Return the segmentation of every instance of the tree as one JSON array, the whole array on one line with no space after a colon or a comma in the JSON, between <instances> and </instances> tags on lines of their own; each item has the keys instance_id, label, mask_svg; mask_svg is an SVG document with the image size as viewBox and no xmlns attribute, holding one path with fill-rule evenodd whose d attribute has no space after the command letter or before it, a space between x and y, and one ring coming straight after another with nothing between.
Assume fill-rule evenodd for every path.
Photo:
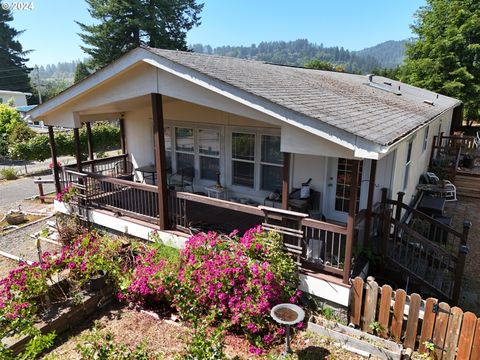
<instances>
[{"instance_id":1,"label":"tree","mask_svg":"<svg viewBox=\"0 0 480 360\"><path fill-rule=\"evenodd\" d=\"M18 31L8 25L13 19L11 12L0 7L0 89L5 90L11 90L29 92L31 91L30 82L28 75L31 70L26 67L25 62L29 59L25 58L28 51L24 51L21 44L15 39L24 31Z\"/></svg>"},{"instance_id":2,"label":"tree","mask_svg":"<svg viewBox=\"0 0 480 360\"><path fill-rule=\"evenodd\" d=\"M311 60L306 63L305 63L304 67L312 69L323 70L331 71L335 71L335 66L331 63L327 61L323 61L318 59L313 59L315 60Z\"/></svg>"},{"instance_id":3,"label":"tree","mask_svg":"<svg viewBox=\"0 0 480 360\"><path fill-rule=\"evenodd\" d=\"M82 30L80 37L87 46L82 46L83 50L92 57L90 65L93 68L103 67L115 60L125 53L141 45L169 49L187 50L186 37L186 32L195 26L200 24L200 13L204 4L197 4L195 0L86 0L89 6L89 12L93 18L99 20L100 24L88 25L77 22Z\"/></svg>"},{"instance_id":4,"label":"tree","mask_svg":"<svg viewBox=\"0 0 480 360\"><path fill-rule=\"evenodd\" d=\"M80 81L90 75L90 71L88 69L87 65L83 62L79 62L76 67L75 73L74 76L74 83L76 83Z\"/></svg>"},{"instance_id":5,"label":"tree","mask_svg":"<svg viewBox=\"0 0 480 360\"><path fill-rule=\"evenodd\" d=\"M417 41L407 45L407 56L405 63L400 72L400 79L405 82L462 100L465 105L465 117L470 121L479 118L480 96L480 6L478 0L427 0L427 6L421 8L416 14L416 21L411 29L419 36Z\"/></svg>"},{"instance_id":6,"label":"tree","mask_svg":"<svg viewBox=\"0 0 480 360\"><path fill-rule=\"evenodd\" d=\"M10 106L5 104L0 104L0 155L6 155L8 151L9 137L16 126L21 122L19 114L17 110Z\"/></svg>"}]
</instances>

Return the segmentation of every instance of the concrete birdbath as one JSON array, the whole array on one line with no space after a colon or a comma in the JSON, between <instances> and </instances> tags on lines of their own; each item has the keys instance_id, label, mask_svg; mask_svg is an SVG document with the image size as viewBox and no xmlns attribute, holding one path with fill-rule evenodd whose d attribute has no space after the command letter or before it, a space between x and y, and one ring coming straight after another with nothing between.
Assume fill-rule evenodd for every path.
<instances>
[{"instance_id":1,"label":"concrete birdbath","mask_svg":"<svg viewBox=\"0 0 480 360\"><path fill-rule=\"evenodd\" d=\"M271 309L271 316L276 322L280 324L285 325L286 329L286 336L285 349L284 356L292 352L290 345L290 326L298 323L304 320L305 314L304 310L298 306L294 304L287 303L283 303L275 306Z\"/></svg>"}]
</instances>

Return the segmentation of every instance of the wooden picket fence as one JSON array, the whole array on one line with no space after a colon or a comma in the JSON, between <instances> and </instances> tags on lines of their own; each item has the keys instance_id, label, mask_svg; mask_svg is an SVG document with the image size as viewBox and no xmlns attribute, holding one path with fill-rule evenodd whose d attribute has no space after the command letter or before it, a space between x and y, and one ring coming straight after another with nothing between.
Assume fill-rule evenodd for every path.
<instances>
[{"instance_id":1,"label":"wooden picket fence","mask_svg":"<svg viewBox=\"0 0 480 360\"><path fill-rule=\"evenodd\" d=\"M480 359L480 318L471 312L464 312L458 307L451 307L446 303L442 302L438 303L437 299L431 298L424 300L416 293L409 295L402 289L394 291L388 284L381 287L372 279L365 281L359 277L353 280L349 309L350 313L350 322L364 331L374 334L374 327L378 336L390 339L410 349L423 353L428 352L425 342L432 342L435 347L435 358L441 360L460 359L458 360L470 359L474 360Z\"/></svg>"}]
</instances>

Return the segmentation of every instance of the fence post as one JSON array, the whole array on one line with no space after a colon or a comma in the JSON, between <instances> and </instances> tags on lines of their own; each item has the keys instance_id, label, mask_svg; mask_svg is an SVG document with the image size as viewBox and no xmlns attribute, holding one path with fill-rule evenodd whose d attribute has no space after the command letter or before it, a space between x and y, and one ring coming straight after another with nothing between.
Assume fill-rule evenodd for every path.
<instances>
[{"instance_id":1,"label":"fence post","mask_svg":"<svg viewBox=\"0 0 480 360\"><path fill-rule=\"evenodd\" d=\"M458 304L458 302L460 295L462 280L463 275L464 271L466 256L469 251L467 244L468 237L470 228L471 228L472 224L470 221L466 220L463 223L463 233L460 247L459 248L457 265L455 271L455 278L453 292L452 296L452 300L454 304Z\"/></svg>"},{"instance_id":2,"label":"fence post","mask_svg":"<svg viewBox=\"0 0 480 360\"><path fill-rule=\"evenodd\" d=\"M390 239L390 233L391 227L390 223L391 221L392 213L391 209L385 208L383 209L382 220L382 242L381 246L382 254L387 257L388 249L388 243Z\"/></svg>"},{"instance_id":3,"label":"fence post","mask_svg":"<svg viewBox=\"0 0 480 360\"><path fill-rule=\"evenodd\" d=\"M403 204L403 200L405 193L403 192L398 192L397 195L397 201L396 206L395 219L398 221L400 221L401 217L402 206L401 205Z\"/></svg>"},{"instance_id":4,"label":"fence post","mask_svg":"<svg viewBox=\"0 0 480 360\"><path fill-rule=\"evenodd\" d=\"M43 185L40 181L38 184L39 196L41 203L44 203L45 202L44 198L44 194ZM38 180L41 180L41 177L39 177Z\"/></svg>"},{"instance_id":5,"label":"fence post","mask_svg":"<svg viewBox=\"0 0 480 360\"><path fill-rule=\"evenodd\" d=\"M387 197L388 189L386 188L382 188L381 191L381 201L382 207L384 210L387 206Z\"/></svg>"}]
</instances>

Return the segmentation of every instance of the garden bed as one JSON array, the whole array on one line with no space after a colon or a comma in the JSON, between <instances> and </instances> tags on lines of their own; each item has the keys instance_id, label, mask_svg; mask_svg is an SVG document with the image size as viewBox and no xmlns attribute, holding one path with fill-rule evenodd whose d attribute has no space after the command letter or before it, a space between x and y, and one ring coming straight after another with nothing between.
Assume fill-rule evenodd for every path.
<instances>
[{"instance_id":1,"label":"garden bed","mask_svg":"<svg viewBox=\"0 0 480 360\"><path fill-rule=\"evenodd\" d=\"M97 292L93 293L82 291L77 298L78 304L72 304L71 300L56 304L51 306L48 312L38 322L35 326L42 334L53 332L58 335L64 333L72 328L76 324L81 323L84 319L97 311L99 307L102 307L110 303L112 299L112 290L109 286ZM12 337L1 340L11 351L14 356L22 352L30 339L28 336L22 336L20 337Z\"/></svg>"},{"instance_id":2,"label":"garden bed","mask_svg":"<svg viewBox=\"0 0 480 360\"><path fill-rule=\"evenodd\" d=\"M4 215L0 215L0 236L2 236L14 231L21 229L25 227L33 224L39 221L41 221L45 219L48 215L43 214L27 213L25 215L25 221L18 225L9 225Z\"/></svg>"},{"instance_id":3,"label":"garden bed","mask_svg":"<svg viewBox=\"0 0 480 360\"><path fill-rule=\"evenodd\" d=\"M163 359L178 359L192 335L192 328L187 324L173 320L169 313L159 314L158 318L149 312L139 311L114 303L111 307L95 314L69 333L58 339L57 346L47 354L45 354L44 359L76 359L80 358L79 346L84 346L87 338L105 339L108 334L116 345L124 345L128 348L133 349L145 340L145 348L152 357L156 354L161 355ZM308 331L302 331L296 333L292 341L292 348L295 352L289 359L312 359L359 360L365 358L342 349L333 341ZM248 351L249 345L243 336L227 333L225 340L225 352L228 358L252 359L252 354ZM284 348L284 344L278 344L264 356L269 359L280 359Z\"/></svg>"},{"instance_id":4,"label":"garden bed","mask_svg":"<svg viewBox=\"0 0 480 360\"><path fill-rule=\"evenodd\" d=\"M384 339L361 331L341 324L337 322L327 320L322 318L317 317L311 319L308 323L308 329L322 336L328 337L341 344L342 347L352 351L358 351L358 353L374 356L381 359L396 360L402 359L403 347L389 340Z\"/></svg>"}]
</instances>

